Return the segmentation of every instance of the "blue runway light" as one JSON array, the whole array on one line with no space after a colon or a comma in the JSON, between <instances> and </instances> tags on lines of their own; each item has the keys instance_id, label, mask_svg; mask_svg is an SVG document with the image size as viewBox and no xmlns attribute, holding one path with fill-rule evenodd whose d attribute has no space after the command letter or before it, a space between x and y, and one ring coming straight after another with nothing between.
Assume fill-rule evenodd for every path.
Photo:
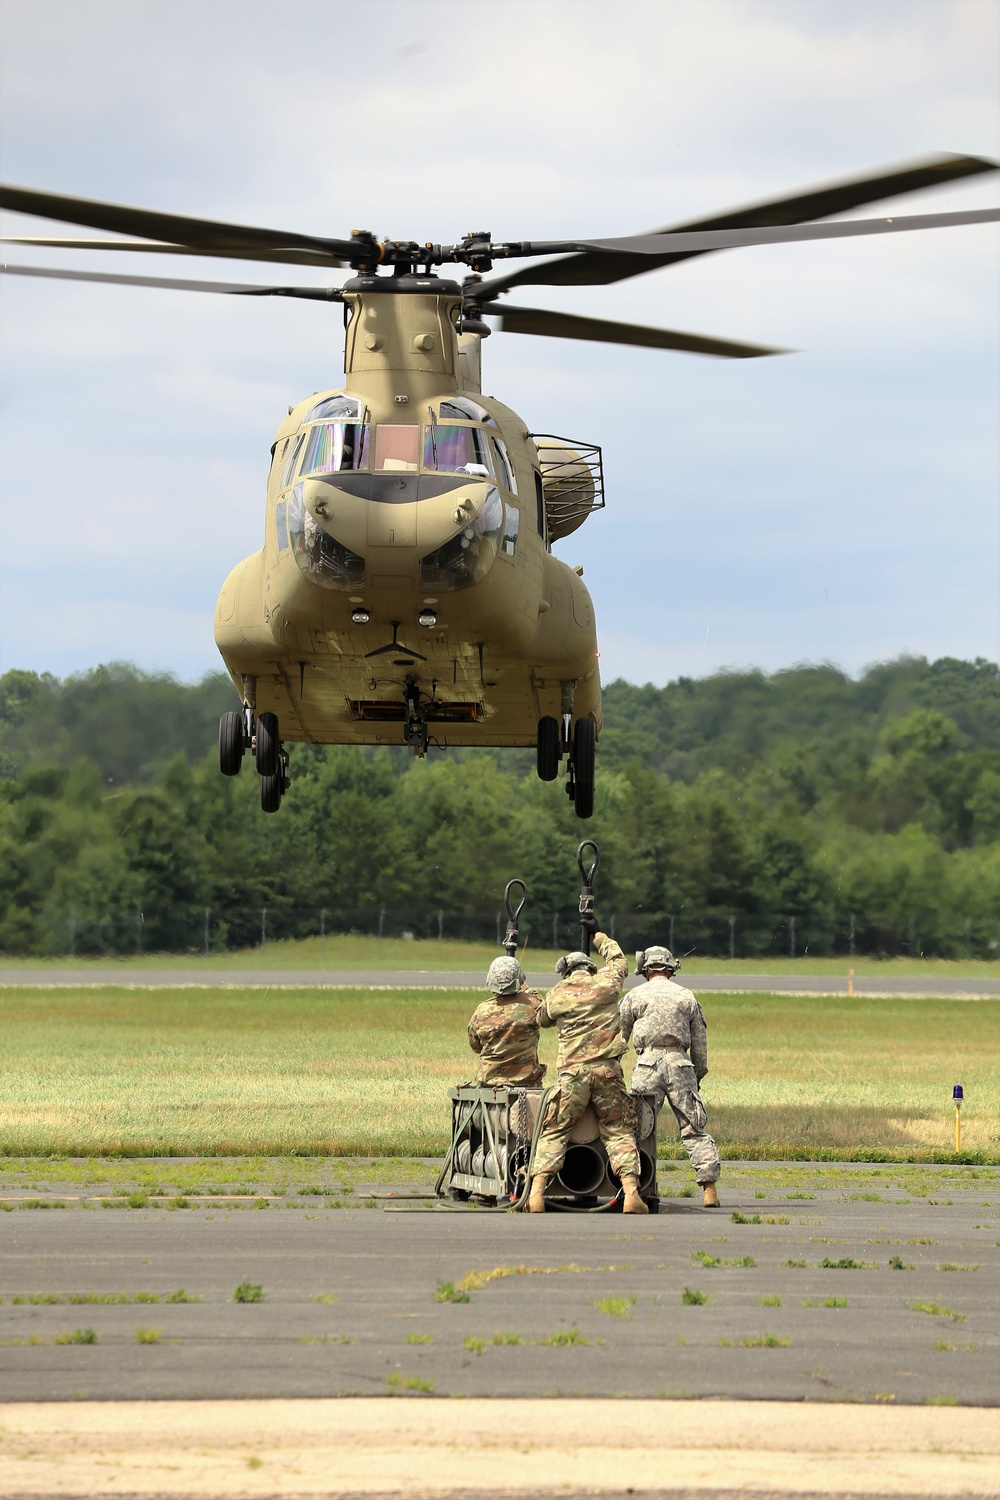
<instances>
[{"instance_id":1,"label":"blue runway light","mask_svg":"<svg viewBox=\"0 0 1000 1500\"><path fill-rule=\"evenodd\" d=\"M963 1085L957 1084L953 1088L953 1099L956 1101L960 1101L964 1099Z\"/></svg>"}]
</instances>

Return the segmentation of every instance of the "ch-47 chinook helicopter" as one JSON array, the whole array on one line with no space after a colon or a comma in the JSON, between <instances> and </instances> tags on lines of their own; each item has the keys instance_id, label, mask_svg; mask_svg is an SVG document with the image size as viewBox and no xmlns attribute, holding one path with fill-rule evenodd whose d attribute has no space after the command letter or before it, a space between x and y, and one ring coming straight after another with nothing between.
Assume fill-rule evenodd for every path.
<instances>
[{"instance_id":1,"label":"ch-47 chinook helicopter","mask_svg":"<svg viewBox=\"0 0 1000 1500\"><path fill-rule=\"evenodd\" d=\"M578 570L555 558L551 548L604 504L600 447L531 433L514 411L481 391L481 347L493 316L503 331L625 344L739 358L779 353L776 349L505 304L499 298L524 284L603 285L719 249L997 221L997 209L821 224L806 222L992 169L994 162L945 154L646 235L617 239L506 243L476 232L451 245L379 240L368 231L339 239L220 223L12 187L0 187L0 208L129 236L122 239L6 239L5 244L220 257L354 269L343 287L247 285L3 265L6 273L249 296L295 297L342 303L346 330L345 385L313 394L288 410L272 448L262 549L236 565L222 587L215 618L215 638L243 705L223 715L220 727L220 769L235 776L250 751L260 778L261 808L275 812L289 783L286 742L408 744L417 756L437 746L536 746L538 776L554 781L565 757L568 791L581 818L591 817L601 698L594 610ZM534 257L537 263L491 278L494 261ZM445 264L464 265L470 273L461 284L435 274Z\"/></svg>"}]
</instances>

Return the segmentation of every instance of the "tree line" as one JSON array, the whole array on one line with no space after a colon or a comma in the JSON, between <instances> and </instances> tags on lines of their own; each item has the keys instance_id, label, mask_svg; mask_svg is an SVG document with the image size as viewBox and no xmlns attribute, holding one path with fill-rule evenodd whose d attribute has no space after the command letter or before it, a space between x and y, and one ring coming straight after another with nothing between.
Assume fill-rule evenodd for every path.
<instances>
[{"instance_id":1,"label":"tree line","mask_svg":"<svg viewBox=\"0 0 1000 1500\"><path fill-rule=\"evenodd\" d=\"M260 814L256 776L220 777L214 745L219 712L233 704L232 685L219 673L192 687L118 663L65 680L13 670L0 679L0 950L28 954L234 947L271 937L348 929L492 937L501 892L512 875L529 886L526 930L534 947L571 941L579 882L574 851L584 835L600 843L599 912L626 946L672 935L675 948L706 953L855 952L995 957L1000 936L1000 670L992 663L907 658L872 668L856 680L827 665L776 673L726 672L661 688L614 682L606 690L594 820L582 825L558 785L538 782L531 752L476 750L438 753L419 763L401 749L292 746L292 788L277 816Z\"/></svg>"}]
</instances>

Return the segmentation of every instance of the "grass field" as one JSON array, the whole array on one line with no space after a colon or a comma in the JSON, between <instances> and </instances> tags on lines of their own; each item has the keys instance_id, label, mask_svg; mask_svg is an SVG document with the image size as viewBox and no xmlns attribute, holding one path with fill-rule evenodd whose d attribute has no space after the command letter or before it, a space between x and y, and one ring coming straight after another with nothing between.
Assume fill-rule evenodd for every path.
<instances>
[{"instance_id":1,"label":"grass field","mask_svg":"<svg viewBox=\"0 0 1000 1500\"><path fill-rule=\"evenodd\" d=\"M421 990L26 988L0 988L0 1153L9 1156L214 1156L243 1155L434 1156L446 1149L449 1125L447 1087L472 1077L474 1059L466 1044L465 1025L480 992ZM963 1151L971 1160L1000 1163L1000 1001L967 1002L929 999L853 1000L754 993L708 997L712 1071L702 1090L721 1149L729 1159L953 1160L952 1084L964 1084ZM672 1132L664 1128L661 1155L679 1155ZM543 1033L543 1056L553 1070L554 1037Z\"/></svg>"},{"instance_id":2,"label":"grass field","mask_svg":"<svg viewBox=\"0 0 1000 1500\"><path fill-rule=\"evenodd\" d=\"M474 971L485 971L498 953L497 944L375 937L351 934L270 942L266 946L221 953L148 954L126 957L16 958L0 955L0 966L9 971L60 968L68 969L120 967L126 973L132 970L151 971L217 970L221 971L355 969ZM846 980L849 965L858 977L933 976L952 978L975 977L1000 979L1000 961L854 957L813 957L807 954L793 959L778 956L750 959L689 956L684 959L684 974L719 973L840 975ZM518 956L531 972L552 972L557 954L556 949L525 949Z\"/></svg>"}]
</instances>

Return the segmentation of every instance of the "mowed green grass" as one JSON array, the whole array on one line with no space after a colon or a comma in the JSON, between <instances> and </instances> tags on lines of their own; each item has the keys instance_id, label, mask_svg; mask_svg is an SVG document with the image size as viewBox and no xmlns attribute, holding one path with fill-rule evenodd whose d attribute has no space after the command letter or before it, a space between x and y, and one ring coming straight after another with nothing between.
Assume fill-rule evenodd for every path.
<instances>
[{"instance_id":1,"label":"mowed green grass","mask_svg":"<svg viewBox=\"0 0 1000 1500\"><path fill-rule=\"evenodd\" d=\"M273 988L7 988L0 990L0 1152L8 1156L262 1156L266 1155L435 1156L446 1150L450 1117L446 1088L472 1078L476 1061L467 1046L465 1025L482 991ZM963 1148L974 1160L1000 1162L1000 1001L870 1000L752 994L707 996L712 1070L702 1089L713 1129L727 1158L949 1160L953 1149L952 1084L964 1085ZM678 1154L669 1112L661 1133L661 1155ZM542 1053L553 1072L554 1036L545 1032Z\"/></svg>"}]
</instances>

